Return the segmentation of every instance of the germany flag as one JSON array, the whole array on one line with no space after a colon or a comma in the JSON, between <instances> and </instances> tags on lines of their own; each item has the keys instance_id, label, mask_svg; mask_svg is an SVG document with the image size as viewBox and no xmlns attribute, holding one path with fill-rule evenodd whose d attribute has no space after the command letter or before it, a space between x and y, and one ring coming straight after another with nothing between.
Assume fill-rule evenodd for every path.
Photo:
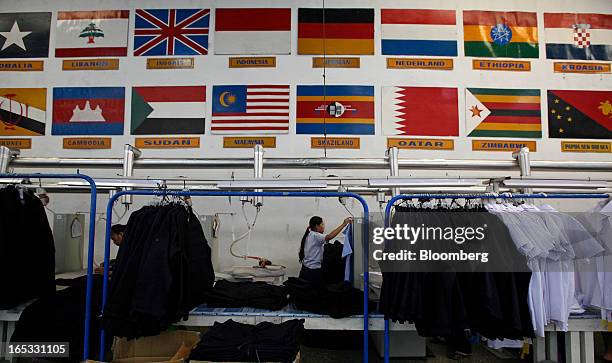
<instances>
[{"instance_id":1,"label":"germany flag","mask_svg":"<svg viewBox=\"0 0 612 363\"><path fill-rule=\"evenodd\" d=\"M298 54L326 55L374 55L374 9L334 9L300 8L298 12Z\"/></svg>"}]
</instances>

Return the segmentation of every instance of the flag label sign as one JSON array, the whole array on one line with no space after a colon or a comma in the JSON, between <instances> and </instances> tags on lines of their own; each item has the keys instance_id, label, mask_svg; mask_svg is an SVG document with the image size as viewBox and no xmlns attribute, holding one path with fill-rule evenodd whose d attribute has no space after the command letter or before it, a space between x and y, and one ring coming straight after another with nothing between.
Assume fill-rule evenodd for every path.
<instances>
[{"instance_id":1,"label":"flag label sign","mask_svg":"<svg viewBox=\"0 0 612 363\"><path fill-rule=\"evenodd\" d=\"M62 66L62 70L119 70L119 58L114 58L112 59L93 59L71 60L63 60Z\"/></svg>"},{"instance_id":2,"label":"flag label sign","mask_svg":"<svg viewBox=\"0 0 612 363\"><path fill-rule=\"evenodd\" d=\"M266 148L276 148L276 137L223 137L223 148L252 148L257 145L261 145Z\"/></svg>"},{"instance_id":3,"label":"flag label sign","mask_svg":"<svg viewBox=\"0 0 612 363\"><path fill-rule=\"evenodd\" d=\"M581 142L565 141L561 141L561 152L571 152L594 153L612 153L611 142Z\"/></svg>"},{"instance_id":4,"label":"flag label sign","mask_svg":"<svg viewBox=\"0 0 612 363\"><path fill-rule=\"evenodd\" d=\"M44 71L44 61L0 61L0 71L16 71L20 72L35 71Z\"/></svg>"},{"instance_id":5,"label":"flag label sign","mask_svg":"<svg viewBox=\"0 0 612 363\"><path fill-rule=\"evenodd\" d=\"M387 69L419 69L442 70L452 70L454 66L453 59L447 58L442 59L422 58L387 58Z\"/></svg>"},{"instance_id":6,"label":"flag label sign","mask_svg":"<svg viewBox=\"0 0 612 363\"><path fill-rule=\"evenodd\" d=\"M111 149L111 138L104 137L106 138L63 138L63 148L66 149Z\"/></svg>"},{"instance_id":7,"label":"flag label sign","mask_svg":"<svg viewBox=\"0 0 612 363\"><path fill-rule=\"evenodd\" d=\"M187 58L147 58L147 69L194 69L194 57L189 57Z\"/></svg>"},{"instance_id":8,"label":"flag label sign","mask_svg":"<svg viewBox=\"0 0 612 363\"><path fill-rule=\"evenodd\" d=\"M454 140L450 139L417 139L395 138L387 138L387 144L388 148L393 147L397 147L401 149L411 149L434 150L454 150Z\"/></svg>"},{"instance_id":9,"label":"flag label sign","mask_svg":"<svg viewBox=\"0 0 612 363\"><path fill-rule=\"evenodd\" d=\"M554 73L583 73L587 74L606 73L611 73L611 67L610 63L595 63L573 62L554 62Z\"/></svg>"},{"instance_id":10,"label":"flag label sign","mask_svg":"<svg viewBox=\"0 0 612 363\"><path fill-rule=\"evenodd\" d=\"M360 149L360 138L356 137L318 137L311 137L311 148L316 149L328 148L329 149Z\"/></svg>"},{"instance_id":11,"label":"flag label sign","mask_svg":"<svg viewBox=\"0 0 612 363\"><path fill-rule=\"evenodd\" d=\"M478 59L472 60L472 65L474 70L483 70L506 71L514 71L512 72L523 71L527 72L531 71L531 63L528 61L494 61Z\"/></svg>"},{"instance_id":12,"label":"flag label sign","mask_svg":"<svg viewBox=\"0 0 612 363\"><path fill-rule=\"evenodd\" d=\"M510 140L472 140L472 151L495 151L512 152L517 151L524 147L528 147L531 152L537 152L537 143L534 141Z\"/></svg>"},{"instance_id":13,"label":"flag label sign","mask_svg":"<svg viewBox=\"0 0 612 363\"><path fill-rule=\"evenodd\" d=\"M4 146L13 149L31 149L32 145L32 139L29 138L25 139L19 139L3 138L1 139L0 140L0 146Z\"/></svg>"},{"instance_id":14,"label":"flag label sign","mask_svg":"<svg viewBox=\"0 0 612 363\"><path fill-rule=\"evenodd\" d=\"M229 68L276 68L276 57L229 57Z\"/></svg>"},{"instance_id":15,"label":"flag label sign","mask_svg":"<svg viewBox=\"0 0 612 363\"><path fill-rule=\"evenodd\" d=\"M200 148L200 137L179 137L177 138L136 138L135 143L137 148L161 149L184 148Z\"/></svg>"},{"instance_id":16,"label":"flag label sign","mask_svg":"<svg viewBox=\"0 0 612 363\"><path fill-rule=\"evenodd\" d=\"M330 58L324 57L313 57L312 68L360 68L360 58L356 57L334 57Z\"/></svg>"}]
</instances>

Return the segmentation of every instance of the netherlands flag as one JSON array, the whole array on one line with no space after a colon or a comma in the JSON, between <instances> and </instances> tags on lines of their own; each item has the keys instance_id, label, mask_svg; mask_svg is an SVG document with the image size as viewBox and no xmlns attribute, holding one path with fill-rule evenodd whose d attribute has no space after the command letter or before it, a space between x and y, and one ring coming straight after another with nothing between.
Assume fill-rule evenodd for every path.
<instances>
[{"instance_id":1,"label":"netherlands flag","mask_svg":"<svg viewBox=\"0 0 612 363\"><path fill-rule=\"evenodd\" d=\"M607 60L612 60L612 14L544 13L546 49L547 59L553 59Z\"/></svg>"},{"instance_id":2,"label":"netherlands flag","mask_svg":"<svg viewBox=\"0 0 612 363\"><path fill-rule=\"evenodd\" d=\"M456 14L455 10L429 10L407 9L381 9L381 19L382 55L408 55L431 56L457 56L457 43Z\"/></svg>"}]
</instances>

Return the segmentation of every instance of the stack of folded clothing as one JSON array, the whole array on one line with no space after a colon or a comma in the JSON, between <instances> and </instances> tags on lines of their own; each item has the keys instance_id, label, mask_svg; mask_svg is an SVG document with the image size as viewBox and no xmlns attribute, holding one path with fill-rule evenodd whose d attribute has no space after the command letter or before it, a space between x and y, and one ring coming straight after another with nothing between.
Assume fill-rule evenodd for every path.
<instances>
[{"instance_id":1,"label":"stack of folded clothing","mask_svg":"<svg viewBox=\"0 0 612 363\"><path fill-rule=\"evenodd\" d=\"M273 310L280 310L288 304L288 299L286 289L282 286L276 286L263 282L232 282L224 280L218 280L211 291L207 291L205 301L209 307L237 308L242 307L249 307Z\"/></svg>"},{"instance_id":2,"label":"stack of folded clothing","mask_svg":"<svg viewBox=\"0 0 612 363\"><path fill-rule=\"evenodd\" d=\"M363 314L363 291L352 287L349 283L345 282L330 284L320 284L314 283L298 278L290 277L284 284L290 296L290 301L294 304L297 309L303 310L319 314L329 315L333 318L342 318L350 316ZM369 303L369 310L372 310L374 303Z\"/></svg>"},{"instance_id":3,"label":"stack of folded clothing","mask_svg":"<svg viewBox=\"0 0 612 363\"><path fill-rule=\"evenodd\" d=\"M292 320L279 324L264 322L254 325L242 324L229 320L223 323L215 323L202 337L199 343L191 352L189 361L199 361L250 362L293 362L298 354L300 346L299 340L304 328L304 319L299 320Z\"/></svg>"}]
</instances>

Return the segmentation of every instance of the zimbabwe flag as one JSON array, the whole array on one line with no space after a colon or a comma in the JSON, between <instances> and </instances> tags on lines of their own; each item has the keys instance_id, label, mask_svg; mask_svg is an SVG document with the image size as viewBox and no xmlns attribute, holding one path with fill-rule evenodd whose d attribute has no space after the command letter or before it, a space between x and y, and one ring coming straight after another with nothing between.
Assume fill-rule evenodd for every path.
<instances>
[{"instance_id":1,"label":"zimbabwe flag","mask_svg":"<svg viewBox=\"0 0 612 363\"><path fill-rule=\"evenodd\" d=\"M480 88L467 88L466 93L466 124L469 137L505 137L528 138L542 138L540 96L540 89L502 89Z\"/></svg>"},{"instance_id":2,"label":"zimbabwe flag","mask_svg":"<svg viewBox=\"0 0 612 363\"><path fill-rule=\"evenodd\" d=\"M335 9L301 8L298 11L298 54L357 55L374 55L374 9Z\"/></svg>"},{"instance_id":3,"label":"zimbabwe flag","mask_svg":"<svg viewBox=\"0 0 612 363\"><path fill-rule=\"evenodd\" d=\"M497 57L520 58L538 58L539 54L536 13L522 12L468 11L464 11L464 39L465 55L475 57Z\"/></svg>"}]
</instances>

